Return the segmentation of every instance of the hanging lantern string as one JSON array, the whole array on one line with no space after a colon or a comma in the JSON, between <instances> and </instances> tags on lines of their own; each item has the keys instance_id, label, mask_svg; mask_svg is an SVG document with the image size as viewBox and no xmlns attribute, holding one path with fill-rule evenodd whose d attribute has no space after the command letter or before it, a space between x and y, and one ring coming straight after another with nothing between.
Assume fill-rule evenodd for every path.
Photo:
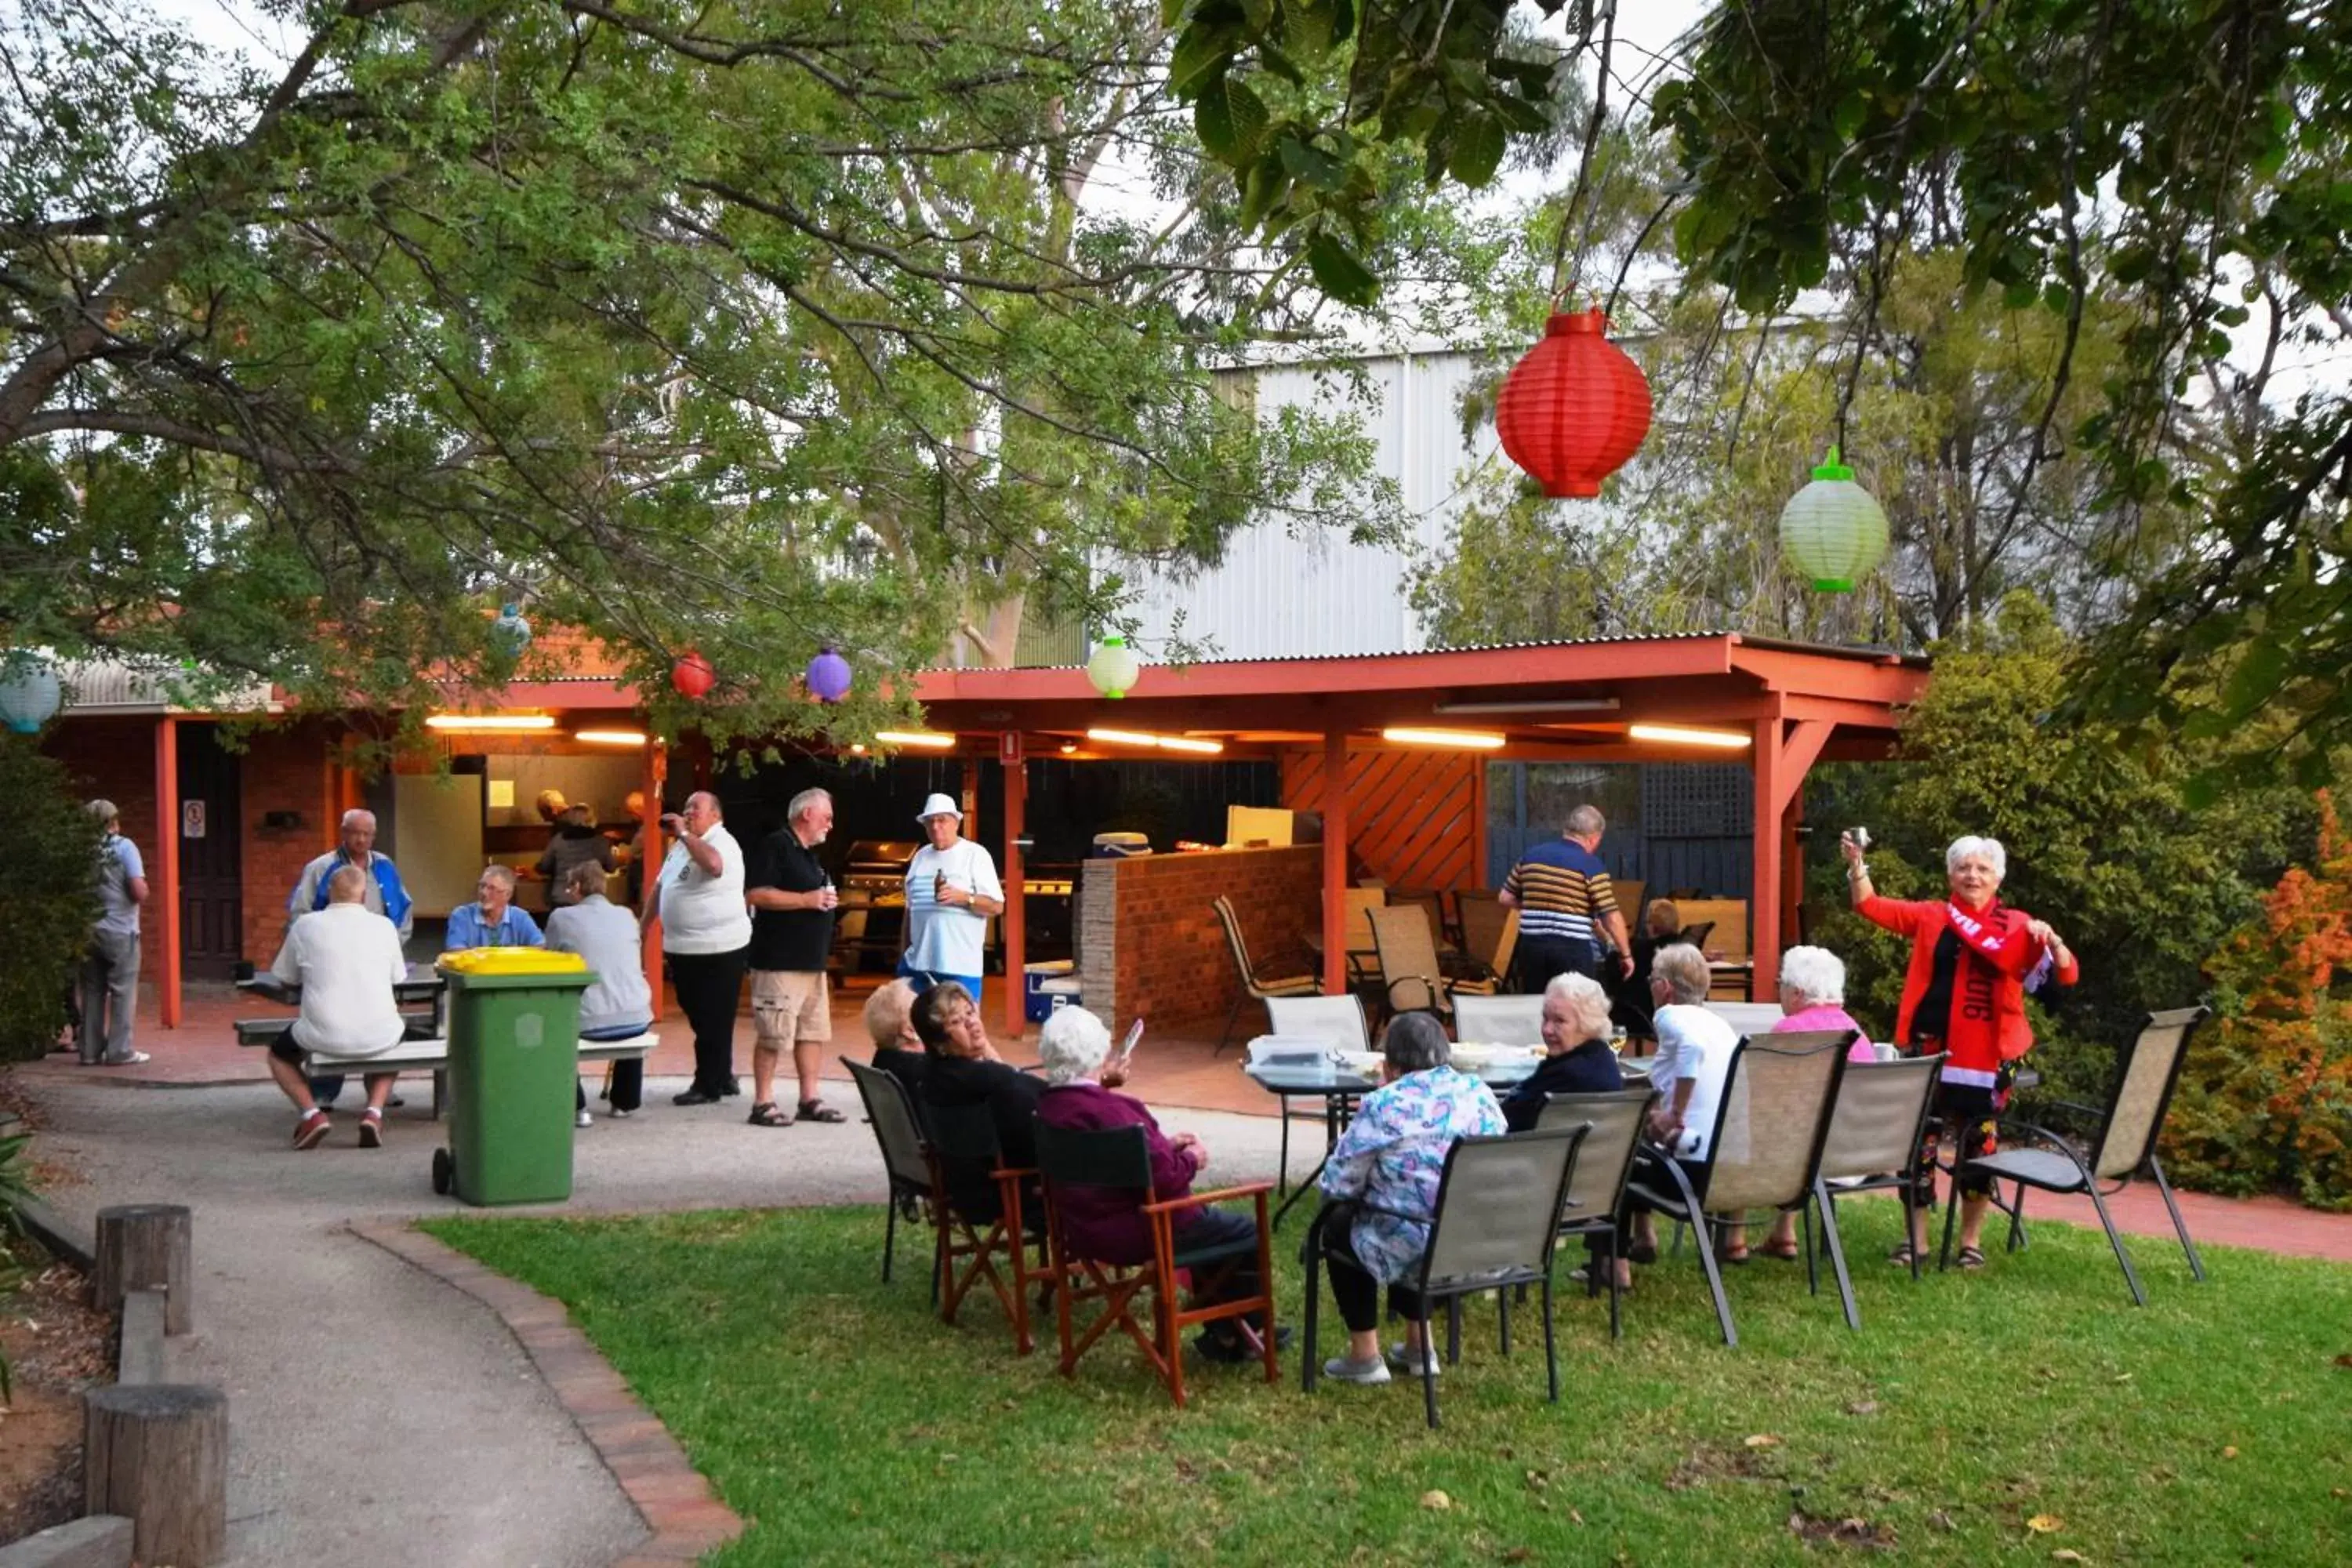
<instances>
[{"instance_id":1,"label":"hanging lantern string","mask_svg":"<svg viewBox=\"0 0 2352 1568\"><path fill-rule=\"evenodd\" d=\"M1607 110L1607 93L1614 40L1617 0L1599 0L1599 16L1601 30L1592 109L1588 118L1576 181L1562 216L1556 247L1551 295L1552 310L1557 312L1580 279L1583 263L1597 227L1601 204L1591 179ZM1584 227L1576 246L1571 269L1569 243L1580 203L1586 207ZM1584 35L1576 52L1580 55L1591 47L1591 14L1588 13Z\"/></svg>"}]
</instances>

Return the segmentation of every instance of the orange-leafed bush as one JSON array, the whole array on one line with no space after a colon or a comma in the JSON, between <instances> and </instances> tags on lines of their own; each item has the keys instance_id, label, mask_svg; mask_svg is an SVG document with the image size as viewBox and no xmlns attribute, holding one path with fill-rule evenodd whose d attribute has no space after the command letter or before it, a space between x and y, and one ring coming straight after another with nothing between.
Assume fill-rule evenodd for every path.
<instances>
[{"instance_id":1,"label":"orange-leafed bush","mask_svg":"<svg viewBox=\"0 0 2352 1568\"><path fill-rule=\"evenodd\" d=\"M2231 1194L2294 1190L2308 1205L2352 1210L2352 848L2324 791L2315 868L2290 868L2266 900L2263 913L2227 939L2208 963L2217 1016L2194 1042L2168 1120L2163 1152L2183 1184Z\"/></svg>"}]
</instances>

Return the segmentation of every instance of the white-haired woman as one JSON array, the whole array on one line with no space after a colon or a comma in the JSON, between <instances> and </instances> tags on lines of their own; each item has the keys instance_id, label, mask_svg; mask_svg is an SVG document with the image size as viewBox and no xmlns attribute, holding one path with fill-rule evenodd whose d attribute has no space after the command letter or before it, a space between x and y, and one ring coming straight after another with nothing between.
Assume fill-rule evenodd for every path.
<instances>
[{"instance_id":1,"label":"white-haired woman","mask_svg":"<svg viewBox=\"0 0 2352 1568\"><path fill-rule=\"evenodd\" d=\"M1517 1131L1536 1128L1546 1101L1552 1095L1616 1091L1624 1086L1612 1042L1611 997L1598 981L1573 971L1554 976L1544 991L1540 1031L1548 1053L1535 1072L1499 1101L1510 1131Z\"/></svg>"},{"instance_id":2,"label":"white-haired woman","mask_svg":"<svg viewBox=\"0 0 2352 1568\"><path fill-rule=\"evenodd\" d=\"M1849 1050L1849 1060L1868 1061L1875 1058L1875 1049L1863 1028L1844 1009L1845 965L1836 955L1819 946L1801 945L1788 949L1780 957L1778 1000L1785 1015L1771 1032L1851 1030L1856 1036ZM1771 1234L1761 1249L1768 1257L1793 1261L1802 1256L1796 1234L1797 1214L1784 1209L1777 1215Z\"/></svg>"},{"instance_id":3,"label":"white-haired woman","mask_svg":"<svg viewBox=\"0 0 2352 1568\"><path fill-rule=\"evenodd\" d=\"M1104 1023L1084 1007L1066 1007L1052 1013L1040 1031L1039 1057L1048 1084L1034 1112L1040 1124L1063 1131L1141 1130L1149 1154L1153 1185L1150 1194L1111 1188L1073 1188L1060 1194L1056 1205L1065 1239L1081 1255L1103 1262L1130 1266L1152 1260L1150 1228L1140 1205L1186 1196L1210 1156L1191 1132L1167 1137L1142 1101L1115 1090L1126 1081L1122 1064L1110 1062L1111 1041ZM1206 1207L1181 1212L1172 1224L1178 1251L1236 1245L1236 1256L1221 1268L1194 1271L1195 1299L1205 1305L1253 1296L1260 1291L1255 1245L1256 1231L1253 1216L1234 1210ZM1229 1319L1211 1322L1195 1342L1195 1348L1209 1360L1238 1363L1256 1354Z\"/></svg>"},{"instance_id":4,"label":"white-haired woman","mask_svg":"<svg viewBox=\"0 0 2352 1568\"><path fill-rule=\"evenodd\" d=\"M1946 1053L1929 1126L1920 1186L1905 1196L1910 1211L1910 1237L1890 1258L1905 1267L1927 1252L1926 1226L1934 1200L1933 1156L1940 1141L1949 1138L1958 1160L1994 1151L1998 1119L2006 1109L2016 1063L2033 1045L2023 1006L2025 981L2045 964L2060 984L2073 984L2080 973L2074 955L2048 923L1997 901L2006 870L2006 850L1996 838L1963 836L1947 849L1948 898L1901 901L1877 896L1859 847L1848 834L1842 838L1853 907L1863 917L1913 943L1896 1026L1896 1041L1907 1054ZM1989 1178L1971 1178L1962 1184L1960 1266L1966 1269L1983 1267L1980 1236L1992 1188Z\"/></svg>"}]
</instances>

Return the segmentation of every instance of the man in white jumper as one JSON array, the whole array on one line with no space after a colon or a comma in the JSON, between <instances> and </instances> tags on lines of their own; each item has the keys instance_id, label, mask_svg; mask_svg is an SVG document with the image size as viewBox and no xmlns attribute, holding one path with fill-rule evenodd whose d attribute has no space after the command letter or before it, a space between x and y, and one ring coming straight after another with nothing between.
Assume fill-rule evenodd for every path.
<instances>
[{"instance_id":1,"label":"man in white jumper","mask_svg":"<svg viewBox=\"0 0 2352 1568\"><path fill-rule=\"evenodd\" d=\"M370 873L361 865L344 865L327 877L325 907L296 918L270 970L282 984L300 988L299 1012L292 1027L271 1045L268 1066L273 1079L301 1113L292 1138L296 1150L315 1149L331 1131L327 1114L317 1103L301 1068L306 1050L363 1058L385 1053L401 1042L404 1030L394 987L407 973L399 931L389 919L365 907ZM383 1110L397 1073L366 1073L367 1103L358 1135L362 1148L383 1146Z\"/></svg>"}]
</instances>

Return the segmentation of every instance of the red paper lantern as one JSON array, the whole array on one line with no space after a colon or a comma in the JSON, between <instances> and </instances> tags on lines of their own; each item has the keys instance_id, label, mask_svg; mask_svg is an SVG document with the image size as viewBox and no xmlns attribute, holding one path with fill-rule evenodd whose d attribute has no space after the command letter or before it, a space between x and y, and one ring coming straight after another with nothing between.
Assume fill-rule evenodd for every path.
<instances>
[{"instance_id":1,"label":"red paper lantern","mask_svg":"<svg viewBox=\"0 0 2352 1568\"><path fill-rule=\"evenodd\" d=\"M1599 495L1601 481L1629 460L1643 440L1652 418L1652 403L1646 380L1636 363L1605 337L1606 317L1599 310L1550 315L1544 338L1511 370L1497 398L1496 424L1506 455L1541 483L1547 497L1591 498Z\"/></svg>"},{"instance_id":2,"label":"red paper lantern","mask_svg":"<svg viewBox=\"0 0 2352 1568\"><path fill-rule=\"evenodd\" d=\"M710 662L697 650L688 650L675 661L671 674L672 686L680 694L691 700L699 700L716 685L716 671Z\"/></svg>"}]
</instances>

